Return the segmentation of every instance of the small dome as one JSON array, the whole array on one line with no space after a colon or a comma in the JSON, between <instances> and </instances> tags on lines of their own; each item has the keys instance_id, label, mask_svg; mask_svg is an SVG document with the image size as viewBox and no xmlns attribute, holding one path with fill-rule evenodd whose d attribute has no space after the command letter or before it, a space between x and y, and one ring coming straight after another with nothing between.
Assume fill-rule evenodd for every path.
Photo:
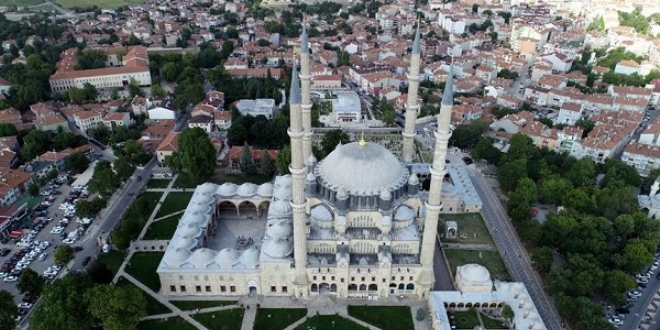
<instances>
[{"instance_id":1,"label":"small dome","mask_svg":"<svg viewBox=\"0 0 660 330\"><path fill-rule=\"evenodd\" d=\"M316 178L312 171L311 171L307 174L306 179L307 181L312 182L316 180Z\"/></svg>"},{"instance_id":2,"label":"small dome","mask_svg":"<svg viewBox=\"0 0 660 330\"><path fill-rule=\"evenodd\" d=\"M279 216L283 216L290 215L292 212L292 208L290 204L290 203L285 200L277 200L271 204L270 209L270 213L273 215Z\"/></svg>"},{"instance_id":3,"label":"small dome","mask_svg":"<svg viewBox=\"0 0 660 330\"><path fill-rule=\"evenodd\" d=\"M288 240L280 239L272 239L265 242L262 247L263 252L268 256L272 258L278 259L282 259L287 257L291 255L293 251L291 244Z\"/></svg>"},{"instance_id":4,"label":"small dome","mask_svg":"<svg viewBox=\"0 0 660 330\"><path fill-rule=\"evenodd\" d=\"M452 196L456 194L456 189L454 185L446 182L442 184L442 195L448 196Z\"/></svg>"},{"instance_id":5,"label":"small dome","mask_svg":"<svg viewBox=\"0 0 660 330\"><path fill-rule=\"evenodd\" d=\"M220 251L219 251L215 257L215 261L218 265L225 266L230 266L234 265L239 262L238 261L240 254L236 249L230 248L226 248Z\"/></svg>"},{"instance_id":6,"label":"small dome","mask_svg":"<svg viewBox=\"0 0 660 330\"><path fill-rule=\"evenodd\" d=\"M394 218L395 221L407 221L413 219L414 215L414 214L413 210L409 207L404 205L398 208L395 213Z\"/></svg>"},{"instance_id":7,"label":"small dome","mask_svg":"<svg viewBox=\"0 0 660 330\"><path fill-rule=\"evenodd\" d=\"M317 159L313 154L314 153L310 154L310 155L307 160L307 164L315 164L317 163Z\"/></svg>"},{"instance_id":8,"label":"small dome","mask_svg":"<svg viewBox=\"0 0 660 330\"><path fill-rule=\"evenodd\" d=\"M191 237L181 237L175 236L175 240L174 238L170 243L170 245L177 249L183 249L190 250L197 245L197 240Z\"/></svg>"},{"instance_id":9,"label":"small dome","mask_svg":"<svg viewBox=\"0 0 660 330\"><path fill-rule=\"evenodd\" d=\"M292 196L292 190L290 186L280 186L275 188L273 193L273 197L274 196L280 199L290 199Z\"/></svg>"},{"instance_id":10,"label":"small dome","mask_svg":"<svg viewBox=\"0 0 660 330\"><path fill-rule=\"evenodd\" d=\"M411 185L417 185L419 184L419 180L416 174L414 173L412 174L411 174L408 180L408 184Z\"/></svg>"},{"instance_id":11,"label":"small dome","mask_svg":"<svg viewBox=\"0 0 660 330\"><path fill-rule=\"evenodd\" d=\"M278 178L275 183L276 188L279 187L291 187L292 183L292 176L289 174L282 176L278 177Z\"/></svg>"},{"instance_id":12,"label":"small dome","mask_svg":"<svg viewBox=\"0 0 660 330\"><path fill-rule=\"evenodd\" d=\"M243 265L251 267L255 266L259 264L259 250L253 246L246 250L241 254L240 261Z\"/></svg>"},{"instance_id":13,"label":"small dome","mask_svg":"<svg viewBox=\"0 0 660 330\"><path fill-rule=\"evenodd\" d=\"M380 195L380 199L385 200L390 200L392 197L391 192L385 187L383 188L382 189Z\"/></svg>"},{"instance_id":14,"label":"small dome","mask_svg":"<svg viewBox=\"0 0 660 330\"><path fill-rule=\"evenodd\" d=\"M223 183L218 189L218 194L225 197L232 196L236 194L237 187L235 184L231 183Z\"/></svg>"},{"instance_id":15,"label":"small dome","mask_svg":"<svg viewBox=\"0 0 660 330\"><path fill-rule=\"evenodd\" d=\"M165 259L165 263L170 266L176 266L180 265L187 260L190 256L190 251L184 248L177 248L175 249L167 252L166 258Z\"/></svg>"},{"instance_id":16,"label":"small dome","mask_svg":"<svg viewBox=\"0 0 660 330\"><path fill-rule=\"evenodd\" d=\"M333 216L330 210L326 207L322 205L318 205L313 208L312 208L310 213L313 218L319 221L331 221L333 220Z\"/></svg>"},{"instance_id":17,"label":"small dome","mask_svg":"<svg viewBox=\"0 0 660 330\"><path fill-rule=\"evenodd\" d=\"M279 238L284 239L292 235L293 228L290 221L282 220L275 220L267 225L266 231L266 235L270 237L275 239Z\"/></svg>"},{"instance_id":18,"label":"small dome","mask_svg":"<svg viewBox=\"0 0 660 330\"><path fill-rule=\"evenodd\" d=\"M206 248L201 248L193 252L188 261L195 266L206 266L213 262L216 256L216 252L210 249Z\"/></svg>"},{"instance_id":19,"label":"small dome","mask_svg":"<svg viewBox=\"0 0 660 330\"><path fill-rule=\"evenodd\" d=\"M273 194L273 189L274 187L272 183L268 182L269 183L265 183L259 186L257 190L257 195L261 196L262 197L271 197Z\"/></svg>"},{"instance_id":20,"label":"small dome","mask_svg":"<svg viewBox=\"0 0 660 330\"><path fill-rule=\"evenodd\" d=\"M484 266L477 264L467 264L462 266L460 272L463 283L469 285L481 285L488 284L491 280L490 274L488 270Z\"/></svg>"},{"instance_id":21,"label":"small dome","mask_svg":"<svg viewBox=\"0 0 660 330\"><path fill-rule=\"evenodd\" d=\"M203 194L206 195L210 195L215 193L217 189L217 187L215 184L211 183L205 183L201 185L196 189L199 191Z\"/></svg>"},{"instance_id":22,"label":"small dome","mask_svg":"<svg viewBox=\"0 0 660 330\"><path fill-rule=\"evenodd\" d=\"M203 203L199 203L201 204L192 205L189 207L189 211L193 212L191 213L196 213L202 215L204 214L208 214L210 211L211 210L210 205Z\"/></svg>"},{"instance_id":23,"label":"small dome","mask_svg":"<svg viewBox=\"0 0 660 330\"><path fill-rule=\"evenodd\" d=\"M181 221L183 223L187 225L192 225L198 227L206 227L206 226L208 222L207 216L206 216L195 211L195 212L187 214L184 215Z\"/></svg>"},{"instance_id":24,"label":"small dome","mask_svg":"<svg viewBox=\"0 0 660 330\"><path fill-rule=\"evenodd\" d=\"M349 197L347 191L344 187L340 187L337 192L336 197L338 199L345 199Z\"/></svg>"},{"instance_id":25,"label":"small dome","mask_svg":"<svg viewBox=\"0 0 660 330\"><path fill-rule=\"evenodd\" d=\"M238 187L238 188L236 192L239 196L246 197L250 197L255 195L257 191L258 188L256 184L250 183L245 183Z\"/></svg>"},{"instance_id":26,"label":"small dome","mask_svg":"<svg viewBox=\"0 0 660 330\"><path fill-rule=\"evenodd\" d=\"M185 224L185 225L179 228L176 232L179 236L186 237L196 238L197 237L201 234L202 229L198 226L190 224Z\"/></svg>"},{"instance_id":27,"label":"small dome","mask_svg":"<svg viewBox=\"0 0 660 330\"><path fill-rule=\"evenodd\" d=\"M207 205L211 203L214 199L214 197L210 194L198 194L194 196L193 196L192 200L198 205L201 204L205 204Z\"/></svg>"}]
</instances>

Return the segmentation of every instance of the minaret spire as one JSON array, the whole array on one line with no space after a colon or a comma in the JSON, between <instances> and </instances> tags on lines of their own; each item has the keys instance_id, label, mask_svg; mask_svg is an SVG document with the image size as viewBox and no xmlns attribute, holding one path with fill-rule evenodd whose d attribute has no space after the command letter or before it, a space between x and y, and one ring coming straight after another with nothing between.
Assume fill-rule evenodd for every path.
<instances>
[{"instance_id":1,"label":"minaret spire","mask_svg":"<svg viewBox=\"0 0 660 330\"><path fill-rule=\"evenodd\" d=\"M303 156L305 160L309 159L312 154L312 144L311 111L312 105L310 95L311 76L310 73L310 59L307 30L306 29L307 20L306 15L303 16L300 51L300 75L302 94L302 100L301 104L302 114L302 122L304 134L303 137Z\"/></svg>"},{"instance_id":2,"label":"minaret spire","mask_svg":"<svg viewBox=\"0 0 660 330\"><path fill-rule=\"evenodd\" d=\"M420 106L418 102L418 92L420 77L419 73L421 64L420 45L420 25L418 20L417 28L413 44L408 77L408 92L407 96L404 131L403 134L403 144L402 157L404 162L409 163L413 162L414 152L414 139L416 135L415 123Z\"/></svg>"},{"instance_id":3,"label":"minaret spire","mask_svg":"<svg viewBox=\"0 0 660 330\"><path fill-rule=\"evenodd\" d=\"M306 229L305 210L306 210L305 183L305 176L306 170L304 166L304 160L302 146L303 130L301 108L301 94L296 66L294 62L292 74L289 99L290 113L290 126L288 130L288 134L291 140L291 162L289 169L292 176L292 197L291 204L293 211L293 227L295 278L294 280L296 297L306 297L308 294L307 276L306 272L307 260Z\"/></svg>"},{"instance_id":4,"label":"minaret spire","mask_svg":"<svg viewBox=\"0 0 660 330\"><path fill-rule=\"evenodd\" d=\"M441 198L442 185L444 177L446 173L445 163L448 141L451 135L450 121L452 113L453 101L453 62L451 63L449 75L443 94L437 129L434 133L435 137L435 143L433 163L430 170L431 178L429 195L426 204L426 217L424 223L424 227L420 261L422 265L423 280L426 291L426 284L430 289L434 284L433 268L433 258L435 246L439 213L442 207Z\"/></svg>"}]
</instances>

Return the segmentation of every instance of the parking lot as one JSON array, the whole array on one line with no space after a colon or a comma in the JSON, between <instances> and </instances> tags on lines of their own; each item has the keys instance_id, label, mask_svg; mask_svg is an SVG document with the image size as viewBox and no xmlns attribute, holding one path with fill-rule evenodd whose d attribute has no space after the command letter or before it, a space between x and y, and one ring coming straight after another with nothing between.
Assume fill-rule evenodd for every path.
<instances>
[{"instance_id":1,"label":"parking lot","mask_svg":"<svg viewBox=\"0 0 660 330\"><path fill-rule=\"evenodd\" d=\"M3 266L3 279L0 283L0 290L6 290L13 294L18 305L23 299L15 285L22 269L30 268L48 279L54 279L63 269L54 267L53 253L58 246L65 244L64 240L69 239L69 243L78 253L83 251L82 243L91 238L89 227L85 230L88 225L84 225L76 221L75 208L65 205L72 205L65 201L74 202L75 198L84 196L82 187L76 189L67 185L65 180L54 181L51 187L42 188L42 193L50 193L39 206L35 207L34 215L28 217L33 221L24 221L24 224L32 224L23 229L23 236L19 239L12 240L8 243L2 245L0 262Z\"/></svg>"}]
</instances>

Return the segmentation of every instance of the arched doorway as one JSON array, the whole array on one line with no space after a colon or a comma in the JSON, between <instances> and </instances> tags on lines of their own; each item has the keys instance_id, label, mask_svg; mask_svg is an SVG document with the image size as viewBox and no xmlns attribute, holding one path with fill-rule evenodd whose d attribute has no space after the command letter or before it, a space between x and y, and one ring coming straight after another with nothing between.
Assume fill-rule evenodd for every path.
<instances>
[{"instance_id":1,"label":"arched doorway","mask_svg":"<svg viewBox=\"0 0 660 330\"><path fill-rule=\"evenodd\" d=\"M254 280L250 280L247 284L248 291L250 296L253 296L259 294L258 287L258 283L255 281Z\"/></svg>"},{"instance_id":2,"label":"arched doorway","mask_svg":"<svg viewBox=\"0 0 660 330\"><path fill-rule=\"evenodd\" d=\"M237 216L238 215L237 211L237 207L232 203L228 201L221 201L217 206L217 213L219 217L224 218L232 218Z\"/></svg>"},{"instance_id":3,"label":"arched doorway","mask_svg":"<svg viewBox=\"0 0 660 330\"><path fill-rule=\"evenodd\" d=\"M361 284L359 287L359 291L366 291L367 287L365 284Z\"/></svg>"},{"instance_id":4,"label":"arched doorway","mask_svg":"<svg viewBox=\"0 0 660 330\"><path fill-rule=\"evenodd\" d=\"M330 285L327 283L321 283L319 286L319 293L322 294L326 294L330 293Z\"/></svg>"},{"instance_id":5,"label":"arched doorway","mask_svg":"<svg viewBox=\"0 0 660 330\"><path fill-rule=\"evenodd\" d=\"M239 204L238 211L238 213L239 217L244 218L252 219L254 218L258 218L258 216L257 207L250 201L244 201Z\"/></svg>"},{"instance_id":6,"label":"arched doorway","mask_svg":"<svg viewBox=\"0 0 660 330\"><path fill-rule=\"evenodd\" d=\"M389 285L389 293L392 294L396 294L396 286L397 288L396 284L393 283Z\"/></svg>"},{"instance_id":7,"label":"arched doorway","mask_svg":"<svg viewBox=\"0 0 660 330\"><path fill-rule=\"evenodd\" d=\"M377 291L378 289L377 285L375 284L371 284L368 286L368 290L371 291Z\"/></svg>"},{"instance_id":8,"label":"arched doorway","mask_svg":"<svg viewBox=\"0 0 660 330\"><path fill-rule=\"evenodd\" d=\"M318 285L314 283L311 286L311 292L316 293L318 292Z\"/></svg>"},{"instance_id":9,"label":"arched doorway","mask_svg":"<svg viewBox=\"0 0 660 330\"><path fill-rule=\"evenodd\" d=\"M357 285L355 284L349 284L348 286L348 290L349 292L353 292L357 291Z\"/></svg>"},{"instance_id":10,"label":"arched doorway","mask_svg":"<svg viewBox=\"0 0 660 330\"><path fill-rule=\"evenodd\" d=\"M336 293L337 291L337 285L335 284L331 284L330 287L330 292L332 293Z\"/></svg>"},{"instance_id":11,"label":"arched doorway","mask_svg":"<svg viewBox=\"0 0 660 330\"><path fill-rule=\"evenodd\" d=\"M259 216L263 216L267 215L268 210L270 203L269 201L264 201L259 204L258 211Z\"/></svg>"}]
</instances>

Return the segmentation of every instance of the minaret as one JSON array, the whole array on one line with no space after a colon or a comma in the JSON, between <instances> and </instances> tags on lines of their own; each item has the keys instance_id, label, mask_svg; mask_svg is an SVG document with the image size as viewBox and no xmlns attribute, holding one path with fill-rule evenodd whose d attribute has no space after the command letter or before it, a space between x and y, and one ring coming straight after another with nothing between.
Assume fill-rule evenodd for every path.
<instances>
[{"instance_id":1,"label":"minaret","mask_svg":"<svg viewBox=\"0 0 660 330\"><path fill-rule=\"evenodd\" d=\"M290 111L290 126L288 130L288 134L291 140L291 162L289 169L292 176L292 199L291 204L293 211L293 217L295 278L294 281L296 297L306 297L308 294L307 276L306 271L307 261L306 230L305 211L306 207L305 186L305 172L303 152L303 133L301 110L301 96L299 82L296 67L294 63L292 74L289 99Z\"/></svg>"},{"instance_id":2,"label":"minaret","mask_svg":"<svg viewBox=\"0 0 660 330\"><path fill-rule=\"evenodd\" d=\"M302 93L301 107L302 111L302 125L304 133L303 138L303 148L302 146L304 161L308 160L312 154L312 141L311 118L311 111L312 105L310 95L310 85L311 81L310 70L310 58L307 33L305 25L306 21L304 16L301 38L300 57L300 64L301 68L300 77Z\"/></svg>"},{"instance_id":3,"label":"minaret","mask_svg":"<svg viewBox=\"0 0 660 330\"><path fill-rule=\"evenodd\" d=\"M405 106L406 110L405 117L405 123L403 135L403 144L402 156L404 163L411 163L414 158L414 139L416 135L415 123L420 106L418 102L418 91L420 78L419 74L420 68L420 25L418 20L417 28L413 45L408 76L407 75L408 87L407 101Z\"/></svg>"},{"instance_id":4,"label":"minaret","mask_svg":"<svg viewBox=\"0 0 660 330\"><path fill-rule=\"evenodd\" d=\"M430 189L428 199L426 203L426 217L424 223L423 239L422 244L420 261L422 265L422 272L423 276L420 276L420 281L424 288L424 291L428 290L434 285L433 266L433 260L436 241L438 220L440 209L442 208L441 195L443 180L446 173L445 163L448 141L451 135L450 123L453 104L453 63L452 63L445 88L443 94L437 129L434 133L435 137L435 141L434 156L432 166L430 170L431 176ZM428 297L428 292L423 292L422 295Z\"/></svg>"}]
</instances>

